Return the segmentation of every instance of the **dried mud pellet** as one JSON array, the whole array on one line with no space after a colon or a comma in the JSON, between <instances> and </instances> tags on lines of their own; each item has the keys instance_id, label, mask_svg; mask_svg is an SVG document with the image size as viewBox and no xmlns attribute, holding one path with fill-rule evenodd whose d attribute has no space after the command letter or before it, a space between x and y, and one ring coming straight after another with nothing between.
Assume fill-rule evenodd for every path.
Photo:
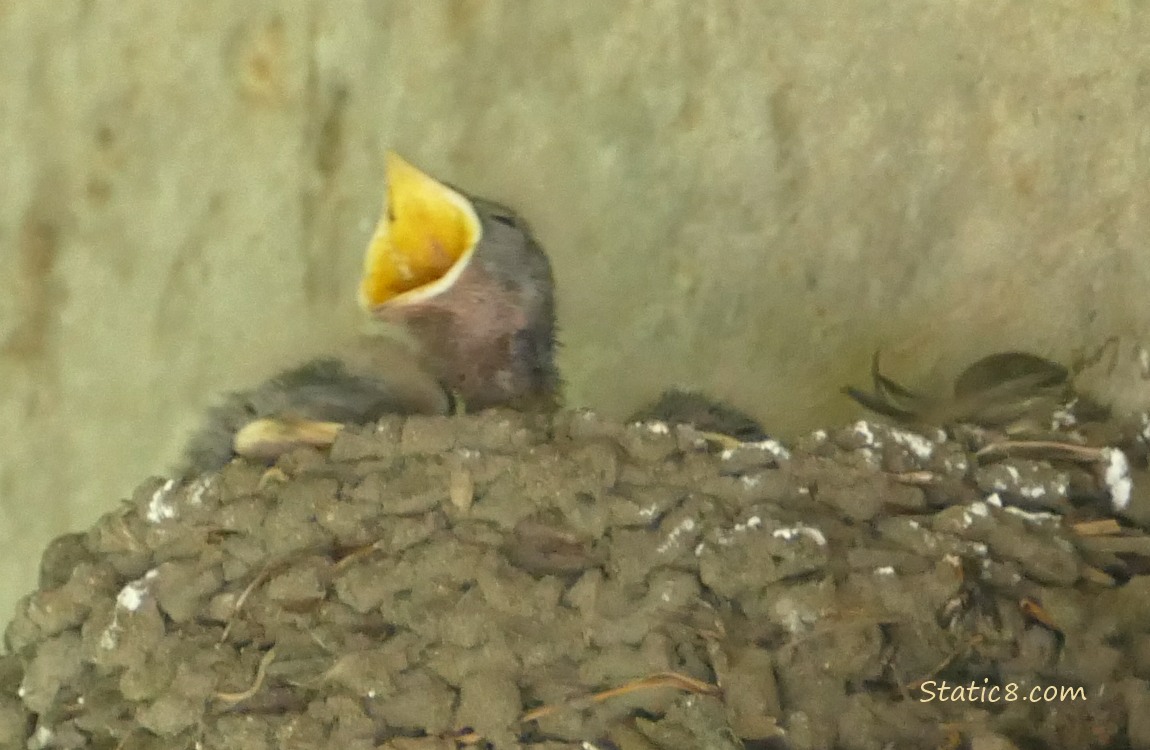
<instances>
[{"instance_id":1,"label":"dried mud pellet","mask_svg":"<svg viewBox=\"0 0 1150 750\"><path fill-rule=\"evenodd\" d=\"M401 432L399 447L402 455L441 455L455 446L456 436L451 418L447 417L413 416L406 419Z\"/></svg>"}]
</instances>

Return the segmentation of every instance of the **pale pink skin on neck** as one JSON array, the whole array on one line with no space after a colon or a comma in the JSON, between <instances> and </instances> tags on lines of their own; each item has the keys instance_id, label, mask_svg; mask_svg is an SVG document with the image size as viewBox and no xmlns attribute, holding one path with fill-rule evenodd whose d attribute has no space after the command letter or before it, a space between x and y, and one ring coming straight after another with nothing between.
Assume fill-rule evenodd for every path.
<instances>
[{"instance_id":1,"label":"pale pink skin on neck","mask_svg":"<svg viewBox=\"0 0 1150 750\"><path fill-rule=\"evenodd\" d=\"M480 409L497 405L512 405L521 398L532 395L523 392L532 388L515 361L513 343L516 334L529 323L514 298L477 262L471 262L449 289L431 298L404 304L393 309L383 308L376 313L379 318L405 325L421 344L423 356L442 384L462 397L468 409Z\"/></svg>"}]
</instances>

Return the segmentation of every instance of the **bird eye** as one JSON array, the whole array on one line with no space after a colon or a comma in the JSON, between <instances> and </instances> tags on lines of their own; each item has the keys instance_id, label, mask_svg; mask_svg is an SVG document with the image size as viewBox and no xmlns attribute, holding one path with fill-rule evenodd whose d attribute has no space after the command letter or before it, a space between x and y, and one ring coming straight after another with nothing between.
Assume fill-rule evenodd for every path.
<instances>
[{"instance_id":1,"label":"bird eye","mask_svg":"<svg viewBox=\"0 0 1150 750\"><path fill-rule=\"evenodd\" d=\"M516 223L514 217L508 214L494 213L491 217L494 221L510 227L515 227Z\"/></svg>"}]
</instances>

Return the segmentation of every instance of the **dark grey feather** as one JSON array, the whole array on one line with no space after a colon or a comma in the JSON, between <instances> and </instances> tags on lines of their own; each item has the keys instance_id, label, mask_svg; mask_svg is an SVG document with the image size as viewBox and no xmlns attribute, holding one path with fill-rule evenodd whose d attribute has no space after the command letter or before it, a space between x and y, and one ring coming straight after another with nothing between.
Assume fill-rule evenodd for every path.
<instances>
[{"instance_id":1,"label":"dark grey feather","mask_svg":"<svg viewBox=\"0 0 1150 750\"><path fill-rule=\"evenodd\" d=\"M388 413L410 413L411 405L403 400L387 380L349 371L342 361L335 359L318 359L278 374L252 389L228 394L221 403L209 410L202 426L189 441L180 471L182 477L219 469L234 457L233 446L236 433L251 421L266 418L287 418L355 424L372 423Z\"/></svg>"}]
</instances>

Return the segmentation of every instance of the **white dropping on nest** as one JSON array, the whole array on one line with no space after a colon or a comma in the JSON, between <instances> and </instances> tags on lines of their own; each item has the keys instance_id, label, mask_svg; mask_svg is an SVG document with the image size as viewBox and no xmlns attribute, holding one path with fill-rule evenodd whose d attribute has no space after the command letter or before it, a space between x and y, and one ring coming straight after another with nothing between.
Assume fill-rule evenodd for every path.
<instances>
[{"instance_id":1,"label":"white dropping on nest","mask_svg":"<svg viewBox=\"0 0 1150 750\"><path fill-rule=\"evenodd\" d=\"M806 536L811 539L819 546L825 546L827 542L824 534L819 529L803 524L797 524L793 527L776 529L772 533L772 537L789 541L793 540L801 536Z\"/></svg>"},{"instance_id":2,"label":"white dropping on nest","mask_svg":"<svg viewBox=\"0 0 1150 750\"><path fill-rule=\"evenodd\" d=\"M1051 428L1054 432L1060 429L1067 429L1076 426L1078 422L1073 410L1077 404L1077 399L1073 399L1058 410L1054 411L1052 415Z\"/></svg>"},{"instance_id":3,"label":"white dropping on nest","mask_svg":"<svg viewBox=\"0 0 1150 750\"><path fill-rule=\"evenodd\" d=\"M1129 469L1129 463L1124 453L1120 449L1107 447L1102 450L1103 458L1106 462L1104 480L1110 491L1112 508L1118 511L1125 510L1129 504L1133 488L1133 483Z\"/></svg>"},{"instance_id":4,"label":"white dropping on nest","mask_svg":"<svg viewBox=\"0 0 1150 750\"><path fill-rule=\"evenodd\" d=\"M658 554L665 554L678 540L683 533L690 532L695 529L695 520L688 518L682 521L672 529L665 540L657 549Z\"/></svg>"},{"instance_id":5,"label":"white dropping on nest","mask_svg":"<svg viewBox=\"0 0 1150 750\"><path fill-rule=\"evenodd\" d=\"M154 568L140 578L124 586L117 596L117 606L125 610L133 612L139 609L148 590L148 581L156 577L157 572Z\"/></svg>"},{"instance_id":6,"label":"white dropping on nest","mask_svg":"<svg viewBox=\"0 0 1150 750\"><path fill-rule=\"evenodd\" d=\"M749 517L746 522L736 523L734 527L734 531L739 533L747 531L749 529L759 528L762 524L761 518L758 516Z\"/></svg>"},{"instance_id":7,"label":"white dropping on nest","mask_svg":"<svg viewBox=\"0 0 1150 750\"><path fill-rule=\"evenodd\" d=\"M932 456L935 446L931 440L919 434L903 430L891 429L890 434L896 443L909 450L920 460L927 460Z\"/></svg>"},{"instance_id":8,"label":"white dropping on nest","mask_svg":"<svg viewBox=\"0 0 1150 750\"><path fill-rule=\"evenodd\" d=\"M100 647L105 650L112 650L118 646L122 627L119 621L120 610L131 612L137 611L142 604L145 596L148 591L148 581L156 577L157 571L153 568L142 577L124 586L117 596L117 607L113 612L112 621L104 630L100 638Z\"/></svg>"},{"instance_id":9,"label":"white dropping on nest","mask_svg":"<svg viewBox=\"0 0 1150 750\"><path fill-rule=\"evenodd\" d=\"M975 501L966 506L962 516L963 524L963 528L968 528L973 524L976 516L985 517L989 515L989 508L986 502L980 501Z\"/></svg>"},{"instance_id":10,"label":"white dropping on nest","mask_svg":"<svg viewBox=\"0 0 1150 750\"><path fill-rule=\"evenodd\" d=\"M770 439L766 439L761 441L740 443L739 448L744 448L755 449L770 453L777 459L782 460L789 459L791 455L789 450L776 440ZM729 448L722 451L719 457L723 460L730 460L736 454L736 449Z\"/></svg>"},{"instance_id":11,"label":"white dropping on nest","mask_svg":"<svg viewBox=\"0 0 1150 750\"><path fill-rule=\"evenodd\" d=\"M749 444L753 447L769 452L777 458L783 460L791 458L789 450L776 440L770 439L761 441Z\"/></svg>"},{"instance_id":12,"label":"white dropping on nest","mask_svg":"<svg viewBox=\"0 0 1150 750\"><path fill-rule=\"evenodd\" d=\"M1006 512L1019 517L1029 522L1037 523L1057 521L1062 517L1057 514L1043 511L1029 511L1013 506L1009 506L1004 509Z\"/></svg>"},{"instance_id":13,"label":"white dropping on nest","mask_svg":"<svg viewBox=\"0 0 1150 750\"><path fill-rule=\"evenodd\" d=\"M668 424L665 422L657 420L653 420L641 424L649 431L654 434L663 435L669 434L670 430Z\"/></svg>"},{"instance_id":14,"label":"white dropping on nest","mask_svg":"<svg viewBox=\"0 0 1150 750\"><path fill-rule=\"evenodd\" d=\"M176 511L169 501L169 497L176 484L176 480L170 479L154 492L149 502L146 514L147 520L152 523L158 523L164 520L171 519L176 516Z\"/></svg>"},{"instance_id":15,"label":"white dropping on nest","mask_svg":"<svg viewBox=\"0 0 1150 750\"><path fill-rule=\"evenodd\" d=\"M193 484L188 499L189 504L198 506L202 504L205 492L213 485L217 475L209 475L204 477L198 478Z\"/></svg>"},{"instance_id":16,"label":"white dropping on nest","mask_svg":"<svg viewBox=\"0 0 1150 750\"><path fill-rule=\"evenodd\" d=\"M869 424L864 420L859 420L853 427L855 433L862 437L865 442L865 446L878 447L878 443L874 434L871 429Z\"/></svg>"}]
</instances>

